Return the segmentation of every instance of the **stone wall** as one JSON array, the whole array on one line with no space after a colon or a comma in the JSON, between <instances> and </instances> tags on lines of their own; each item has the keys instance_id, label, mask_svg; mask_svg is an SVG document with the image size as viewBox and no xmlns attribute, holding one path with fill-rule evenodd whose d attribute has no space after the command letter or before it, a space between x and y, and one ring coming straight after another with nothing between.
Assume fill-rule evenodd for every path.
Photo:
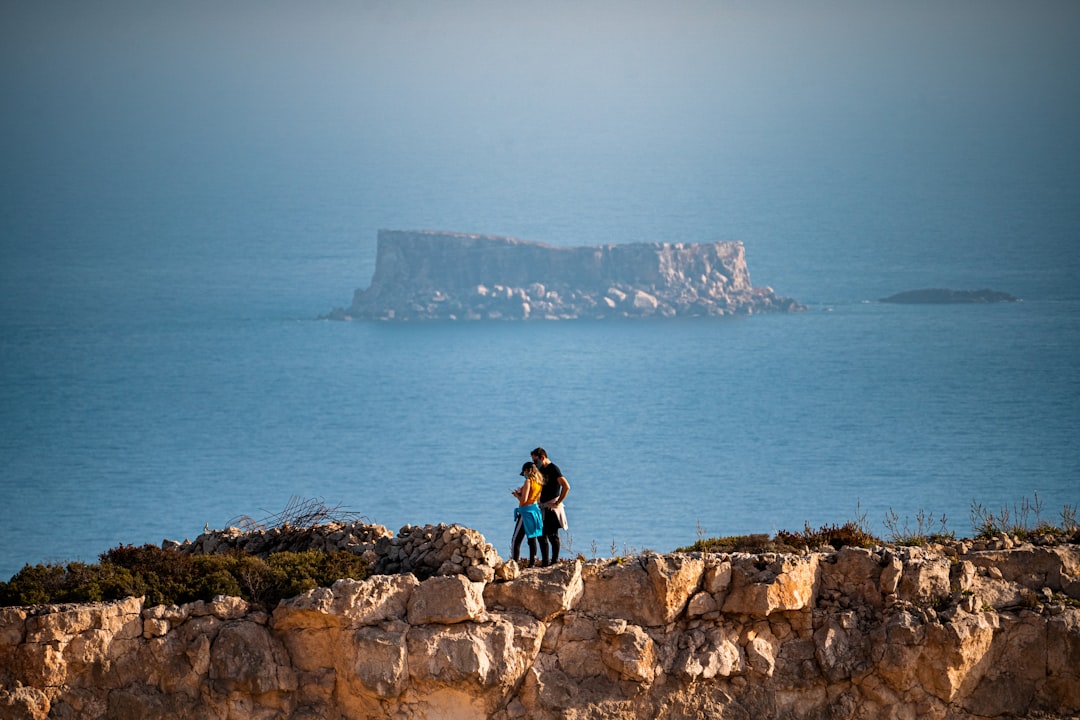
<instances>
[{"instance_id":1,"label":"stone wall","mask_svg":"<svg viewBox=\"0 0 1080 720\"><path fill-rule=\"evenodd\" d=\"M409 232L381 230L379 236L375 270L370 287L356 291L350 308L336 310L328 316L337 319L425 320L438 319L547 319L696 316L800 310L804 307L766 287L756 288L751 284L742 242L690 243L634 243L578 247L560 247L505 237L426 231Z\"/></svg>"},{"instance_id":2,"label":"stone wall","mask_svg":"<svg viewBox=\"0 0 1080 720\"><path fill-rule=\"evenodd\" d=\"M365 558L377 574L412 573L422 580L434 575L465 574L473 581L489 581L495 578L494 568L503 564L497 552L478 531L458 525L403 526L394 536L385 526L357 522L332 522L312 527L292 527L288 525L245 532L237 527L206 531L194 541L163 541L163 547L189 554L225 553L238 550L262 557L285 551L295 552L308 550L352 552Z\"/></svg>"},{"instance_id":3,"label":"stone wall","mask_svg":"<svg viewBox=\"0 0 1080 720\"><path fill-rule=\"evenodd\" d=\"M286 551L295 552L310 550L331 551L346 551L365 556L371 562L375 561L374 549L379 540L393 536L385 526L360 522L343 522L339 521L316 525L312 527L299 527L286 524L270 528L244 529L237 527L206 531L193 541L180 542L165 540L162 545L164 549L172 549L189 554L205 554L226 553L236 550L266 558L269 554Z\"/></svg>"},{"instance_id":4,"label":"stone wall","mask_svg":"<svg viewBox=\"0 0 1080 720\"><path fill-rule=\"evenodd\" d=\"M344 580L286 601L268 613L233 597L175 607L146 607L139 598L106 604L0 609L0 718L341 719L350 718L650 718L963 719L1080 717L1080 546L1026 546L978 551L959 543L942 551L889 547L801 554L648 554L615 560L574 561L527 571L485 554L483 580L457 562L463 573L418 578L411 573L376 575L362 581ZM465 549L474 539L470 533L416 527L375 544L409 562L457 542Z\"/></svg>"}]
</instances>

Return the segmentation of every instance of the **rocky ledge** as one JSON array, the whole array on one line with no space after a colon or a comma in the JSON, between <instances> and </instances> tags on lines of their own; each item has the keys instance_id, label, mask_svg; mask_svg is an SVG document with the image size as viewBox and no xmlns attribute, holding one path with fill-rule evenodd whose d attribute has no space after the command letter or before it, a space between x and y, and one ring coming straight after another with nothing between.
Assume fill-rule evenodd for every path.
<instances>
[{"instance_id":1,"label":"rocky ledge","mask_svg":"<svg viewBox=\"0 0 1080 720\"><path fill-rule=\"evenodd\" d=\"M380 230L375 270L370 287L356 291L351 306L334 310L327 317L333 319L424 320L495 320L702 316L796 311L806 309L794 300L778 296L770 287L752 287L741 242L689 243L639 243L573 247L562 247L498 236L424 231L413 232Z\"/></svg>"},{"instance_id":2,"label":"rocky ledge","mask_svg":"<svg viewBox=\"0 0 1080 720\"><path fill-rule=\"evenodd\" d=\"M883 303L908 304L974 304L1012 302L1017 302L1021 299L1006 293L989 289L971 290L961 290L933 288L906 291L878 300Z\"/></svg>"},{"instance_id":3,"label":"rocky ledge","mask_svg":"<svg viewBox=\"0 0 1080 720\"><path fill-rule=\"evenodd\" d=\"M798 554L651 554L608 560L575 560L538 570L502 561L471 529L427 526L398 533L355 533L344 527L320 536L326 541L348 544L403 566L437 554L425 567L454 571L421 579L410 571L337 582L263 610L228 596L181 606L148 607L138 598L103 604L0 609L0 718L110 718L230 720L397 718L598 718L619 720L669 718L896 719L1066 718L1080 714L1080 545L1036 546L1008 539L979 546L962 542L927 549L907 547L845 548Z\"/></svg>"}]
</instances>

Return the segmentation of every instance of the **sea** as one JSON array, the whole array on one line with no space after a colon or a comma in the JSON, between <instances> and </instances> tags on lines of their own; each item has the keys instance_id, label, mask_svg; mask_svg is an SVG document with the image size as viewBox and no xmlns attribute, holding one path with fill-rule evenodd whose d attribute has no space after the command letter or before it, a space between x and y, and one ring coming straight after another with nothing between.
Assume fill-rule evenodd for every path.
<instances>
[{"instance_id":1,"label":"sea","mask_svg":"<svg viewBox=\"0 0 1080 720\"><path fill-rule=\"evenodd\" d=\"M115 546L188 539L245 518L265 522L300 500L323 503L331 515L359 517L388 527L445 523L473 527L508 558L518 471L533 447L544 446L570 483L564 551L589 558L675 550L705 538L861 522L885 539L898 530L973 534L973 517L988 512L1032 525L1075 516L1080 488L1080 152L1075 87L1047 105L991 114L993 95L933 96L910 113L911 88L879 88L871 105L756 98L742 114L679 106L643 117L644 101L602 98L620 112L577 117L510 107L506 119L477 91L456 114L395 113L392 103L335 117L330 102L301 112L283 101L257 123L228 91L196 98L233 109L208 117L135 100L90 102L74 119L17 84L23 114L4 119L6 164L0 179L0 580L28 564L90 562ZM386 323L320 320L371 280L379 228L501 234L558 245L742 240L752 280L807 305L802 313L671 320ZM907 289L998 289L1023 300L985 305L892 305L878 299ZM601 106L582 89L583 114Z\"/></svg>"}]
</instances>

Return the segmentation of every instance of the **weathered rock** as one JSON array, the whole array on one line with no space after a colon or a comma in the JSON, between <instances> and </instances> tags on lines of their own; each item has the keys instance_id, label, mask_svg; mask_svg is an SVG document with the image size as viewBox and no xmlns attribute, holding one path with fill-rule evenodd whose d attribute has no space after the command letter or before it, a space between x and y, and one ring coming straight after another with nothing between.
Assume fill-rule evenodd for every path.
<instances>
[{"instance_id":1,"label":"weathered rock","mask_svg":"<svg viewBox=\"0 0 1080 720\"><path fill-rule=\"evenodd\" d=\"M601 642L601 658L604 665L616 673L620 678L641 683L651 683L660 669L657 665L656 650L654 642L642 628L626 624L626 622L601 624L600 634Z\"/></svg>"},{"instance_id":2,"label":"weathered rock","mask_svg":"<svg viewBox=\"0 0 1080 720\"><path fill-rule=\"evenodd\" d=\"M690 680L724 677L745 673L747 667L744 653L739 643L740 632L737 627L730 625L720 625L709 629L697 638L691 637L687 647L682 652L669 670L674 675Z\"/></svg>"},{"instance_id":3,"label":"weathered rock","mask_svg":"<svg viewBox=\"0 0 1080 720\"><path fill-rule=\"evenodd\" d=\"M928 556L909 548L909 557L905 559L904 566L897 591L899 599L917 603L933 603L949 596L951 591L950 574L950 562L947 558Z\"/></svg>"},{"instance_id":4,"label":"weathered rock","mask_svg":"<svg viewBox=\"0 0 1080 720\"><path fill-rule=\"evenodd\" d=\"M585 572L585 590L579 606L582 611L602 617L620 618L637 625L648 626L666 625L680 614L699 585L703 567L703 561L687 556L659 556L650 554L623 564L589 565Z\"/></svg>"},{"instance_id":5,"label":"weathered rock","mask_svg":"<svg viewBox=\"0 0 1080 720\"><path fill-rule=\"evenodd\" d=\"M291 692L296 690L297 682L288 656L278 640L272 636L265 626L247 621L228 622L218 633L211 646L208 676L216 689L223 694L258 695L273 692Z\"/></svg>"},{"instance_id":6,"label":"weathered rock","mask_svg":"<svg viewBox=\"0 0 1080 720\"><path fill-rule=\"evenodd\" d=\"M814 633L815 658L824 675L832 682L840 682L863 674L870 662L870 638L860 626L857 614L853 611L844 611L826 616L822 627Z\"/></svg>"},{"instance_id":7,"label":"weathered rock","mask_svg":"<svg viewBox=\"0 0 1080 720\"><path fill-rule=\"evenodd\" d=\"M580 562L575 561L571 563L561 563L538 571L520 575L512 581L488 584L484 590L484 599L487 606L501 610L526 612L543 621L547 622L575 606L582 594L584 589Z\"/></svg>"},{"instance_id":8,"label":"weathered rock","mask_svg":"<svg viewBox=\"0 0 1080 720\"><path fill-rule=\"evenodd\" d=\"M412 625L418 625L434 623L447 625L480 619L484 615L485 605L483 597L484 587L481 583L474 583L459 575L433 577L419 584L411 593L408 600L408 622Z\"/></svg>"},{"instance_id":9,"label":"weathered rock","mask_svg":"<svg viewBox=\"0 0 1080 720\"><path fill-rule=\"evenodd\" d=\"M778 296L770 287L752 287L741 242L691 243L638 243L575 247L561 247L497 236L425 231L412 232L383 230L379 231L375 271L369 288L356 291L350 308L334 310L328 317L335 319L425 320L436 319L553 319L623 317L663 317L803 310L796 301Z\"/></svg>"},{"instance_id":10,"label":"weathered rock","mask_svg":"<svg viewBox=\"0 0 1080 720\"><path fill-rule=\"evenodd\" d=\"M1060 708L1068 708L1075 713L1080 706L1080 613L1071 612L1052 617L1047 621L1046 636L1046 689L1043 694L1056 700ZM1044 681L1036 680L1037 685Z\"/></svg>"},{"instance_id":11,"label":"weathered rock","mask_svg":"<svg viewBox=\"0 0 1080 720\"><path fill-rule=\"evenodd\" d=\"M751 670L767 677L773 676L776 665L776 659L780 649L780 640L772 633L768 624L758 623L746 632L745 643L747 662Z\"/></svg>"},{"instance_id":12,"label":"weathered rock","mask_svg":"<svg viewBox=\"0 0 1080 720\"><path fill-rule=\"evenodd\" d=\"M411 595L420 584L413 574L392 576L374 576L365 581L339 580L330 588L317 588L295 598L283 601L274 612L275 627L281 629L325 627L331 625L340 627L378 624L391 619L405 619Z\"/></svg>"},{"instance_id":13,"label":"weathered rock","mask_svg":"<svg viewBox=\"0 0 1080 720\"><path fill-rule=\"evenodd\" d=\"M781 556L766 565L753 556L742 556L732 560L732 582L723 606L724 613L741 614L757 617L765 617L774 612L799 610L808 607L814 598L818 579L818 556Z\"/></svg>"},{"instance_id":14,"label":"weathered rock","mask_svg":"<svg viewBox=\"0 0 1080 720\"><path fill-rule=\"evenodd\" d=\"M1005 720L1018 717L1063 718L1080 715L1080 610L1062 594L1076 576L1080 550L1076 545L1037 548L1015 542L1010 550L883 548L793 555L647 555L612 561L572 562L516 575L500 563L473 564L510 579L471 581L466 573L445 576L379 575L361 581L345 580L280 603L271 615L235 597L171 607L145 607L139 598L115 603L0 609L0 718L105 718L247 720L414 717L481 718L568 718L741 717ZM453 563L463 547L484 552L464 530L426 527L381 539L403 559L434 553ZM998 609L984 600L1020 596L1024 603Z\"/></svg>"},{"instance_id":15,"label":"weathered rock","mask_svg":"<svg viewBox=\"0 0 1080 720\"><path fill-rule=\"evenodd\" d=\"M646 570L648 574L656 604L660 610L661 625L670 623L682 614L692 596L700 586L705 563L697 558L686 555L660 555L649 553L644 556Z\"/></svg>"}]
</instances>

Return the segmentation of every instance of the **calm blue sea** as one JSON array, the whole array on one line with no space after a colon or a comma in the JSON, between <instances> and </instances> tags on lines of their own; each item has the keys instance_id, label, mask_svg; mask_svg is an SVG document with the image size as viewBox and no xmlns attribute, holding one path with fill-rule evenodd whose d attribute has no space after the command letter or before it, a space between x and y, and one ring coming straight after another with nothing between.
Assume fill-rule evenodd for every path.
<instances>
[{"instance_id":1,"label":"calm blue sea","mask_svg":"<svg viewBox=\"0 0 1080 720\"><path fill-rule=\"evenodd\" d=\"M805 314L694 321L396 325L319 321L292 284L274 310L193 312L191 317L161 316L133 303L129 311L103 311L105 317L8 317L3 328L3 506L8 509L0 530L0 575L9 576L27 562L85 560L117 544L189 538L242 514L260 518L283 509L292 497L322 498L396 530L405 523L461 523L478 529L506 555L516 470L535 444L546 447L571 481L571 549L590 557L643 548L667 551L709 536L794 529L866 516L879 530L887 509L912 518L920 510L947 516L950 529L968 533L971 502L1010 506L1039 494L1047 520L1076 500L1080 427L1080 304L1074 299L1034 298L1018 304L985 306L893 306L851 299L813 305ZM198 307L202 298L189 291L176 301ZM235 294L238 307L267 301Z\"/></svg>"},{"instance_id":2,"label":"calm blue sea","mask_svg":"<svg viewBox=\"0 0 1080 720\"><path fill-rule=\"evenodd\" d=\"M191 538L241 515L261 518L281 511L293 497L319 498L395 530L406 524L461 523L478 529L507 556L517 472L532 447L543 445L569 478L570 550L591 557L644 549L668 551L706 536L794 530L864 517L880 533L888 510L913 523L921 510L965 536L973 501L996 511L1039 496L1045 521L1080 501L1080 154L1080 97L1073 79L1049 71L1076 66L1075 8L1047 1L1042 14L948 12L938 25L921 16L878 22L869 9L841 15L860 27L784 24L742 8L730 29L724 12L686 3L678 23L649 3L663 23L574 24L483 36L496 47L453 40L468 23L428 32L424 54L398 51L417 19L383 7L375 33L305 15L299 27L226 18L180 26L123 8L131 27L88 18L11 18L40 31L25 42L12 31L1 78L6 98L0 178L0 579L31 562L93 561L109 547ZM802 314L687 321L392 325L318 321L371 280L378 228L482 232L566 245L639 241L744 241L752 280L810 305ZM890 306L877 298L920 287L990 288L1021 296L1023 303L983 306ZM633 35L629 46L582 56L612 26Z\"/></svg>"}]
</instances>

